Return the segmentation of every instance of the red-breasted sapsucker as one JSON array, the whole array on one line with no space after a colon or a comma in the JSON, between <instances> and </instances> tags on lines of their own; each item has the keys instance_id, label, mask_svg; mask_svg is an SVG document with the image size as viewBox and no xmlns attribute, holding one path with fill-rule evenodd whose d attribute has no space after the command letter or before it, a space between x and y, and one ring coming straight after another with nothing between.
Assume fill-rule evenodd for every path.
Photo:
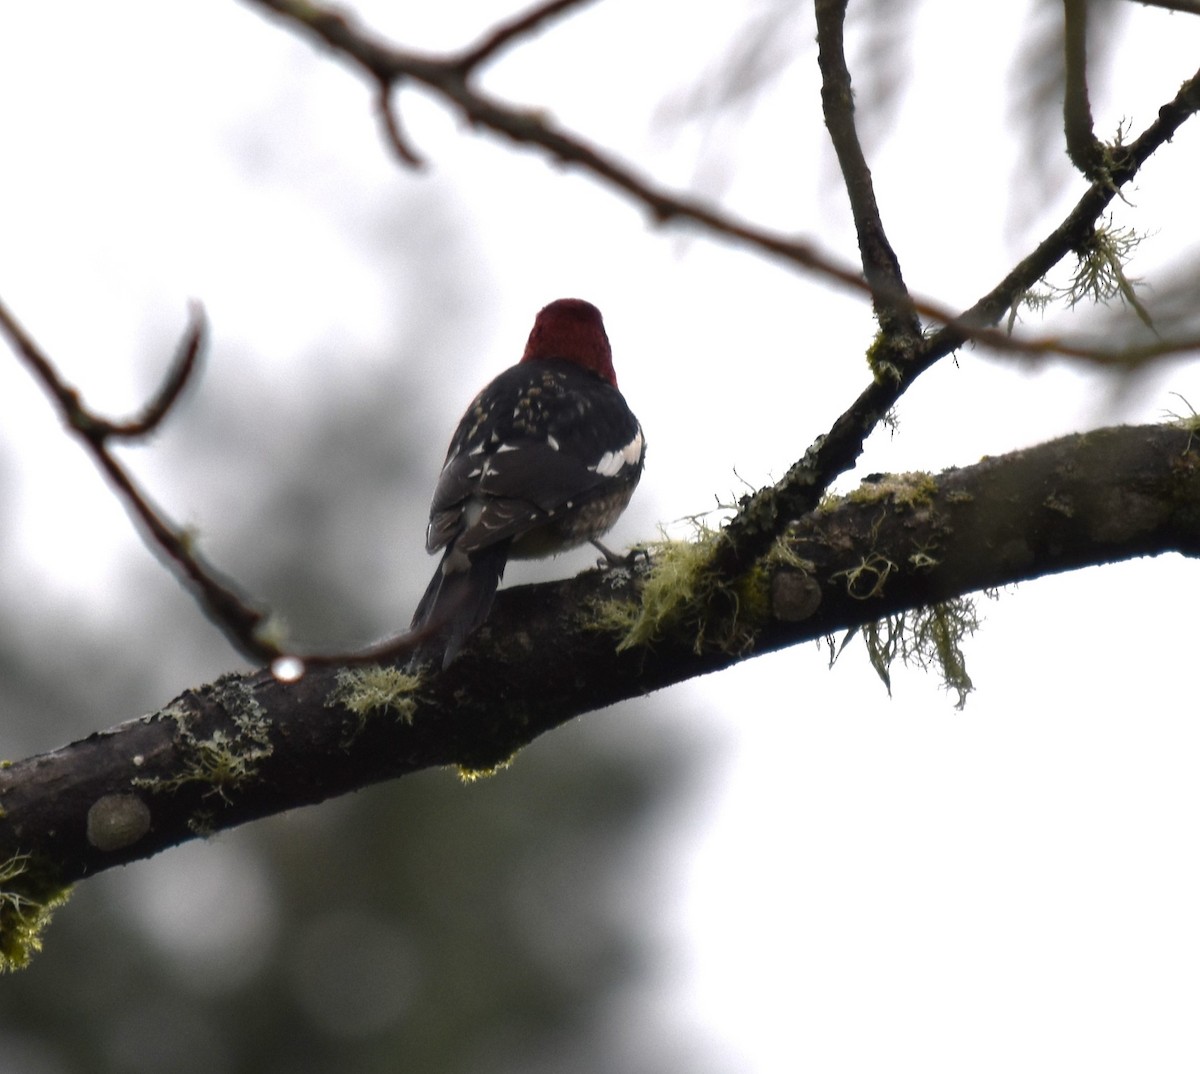
<instances>
[{"instance_id":1,"label":"red-breasted sapsucker","mask_svg":"<svg viewBox=\"0 0 1200 1074\"><path fill-rule=\"evenodd\" d=\"M442 560L414 614L412 629L428 635L419 650L422 655L441 653L444 667L454 659L466 638L485 621L509 558L541 558L596 540L613 525L630 500L643 470L645 444L641 428L617 387L610 347L599 309L580 299L559 299L540 310L519 363L497 376L472 402L454 433L433 497L426 541L430 554L444 549Z\"/></svg>"}]
</instances>

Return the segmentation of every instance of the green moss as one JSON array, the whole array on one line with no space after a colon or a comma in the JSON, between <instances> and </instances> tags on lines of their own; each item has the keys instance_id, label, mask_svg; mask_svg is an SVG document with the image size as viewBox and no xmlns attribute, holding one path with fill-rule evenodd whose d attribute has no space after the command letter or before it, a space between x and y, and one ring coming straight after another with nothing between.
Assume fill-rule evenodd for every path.
<instances>
[{"instance_id":1,"label":"green moss","mask_svg":"<svg viewBox=\"0 0 1200 1074\"><path fill-rule=\"evenodd\" d=\"M474 768L459 764L456 770L461 781L465 783L473 783L491 777L508 768L512 762L512 756L496 764L486 767Z\"/></svg>"},{"instance_id":2,"label":"green moss","mask_svg":"<svg viewBox=\"0 0 1200 1074\"><path fill-rule=\"evenodd\" d=\"M171 791L190 783L208 784L210 789L207 793L215 793L228 800L230 792L256 774L259 762L269 756L272 751L271 746L250 745L238 735L230 735L218 729L207 739L188 738L180 740L185 752L184 763L178 775L166 779L154 777L134 780L134 784L150 790Z\"/></svg>"},{"instance_id":3,"label":"green moss","mask_svg":"<svg viewBox=\"0 0 1200 1074\"><path fill-rule=\"evenodd\" d=\"M877 552L872 552L854 567L832 573L831 579L844 578L848 595L853 599L864 600L882 596L886 581L891 574L898 569L897 564Z\"/></svg>"},{"instance_id":4,"label":"green moss","mask_svg":"<svg viewBox=\"0 0 1200 1074\"><path fill-rule=\"evenodd\" d=\"M687 610L693 607L706 587L712 556L719 533L699 523L697 539L693 541L663 539L649 544L647 548L649 567L641 575L640 603L636 604L627 600L596 600L588 608L588 624L590 628L623 635L617 646L618 652L650 644L682 621Z\"/></svg>"},{"instance_id":5,"label":"green moss","mask_svg":"<svg viewBox=\"0 0 1200 1074\"><path fill-rule=\"evenodd\" d=\"M964 640L975 633L980 624L974 601L968 597L960 597L923 608L887 617L863 627L863 636L870 661L891 696L890 669L897 658L907 665L915 665L925 670L937 670L946 689L957 694L956 708L962 709L974 687L967 670L962 645Z\"/></svg>"},{"instance_id":6,"label":"green moss","mask_svg":"<svg viewBox=\"0 0 1200 1074\"><path fill-rule=\"evenodd\" d=\"M181 766L178 775L168 778L152 777L135 779L132 784L154 791L173 791L188 783L209 784L208 794L217 794L227 800L231 791L256 775L260 763L274 753L269 736L271 725L265 710L257 700L249 683L243 676L231 674L220 678L205 691L226 711L233 726L232 734L220 728L204 739L198 738L192 729L194 714L185 707L173 705L161 711L159 717L172 719L177 725L177 740L181 756Z\"/></svg>"},{"instance_id":7,"label":"green moss","mask_svg":"<svg viewBox=\"0 0 1200 1074\"><path fill-rule=\"evenodd\" d=\"M711 567L722 533L697 521L695 541L662 540L647 546L650 567L641 577L640 603L618 599L593 601L589 608L587 627L621 635L617 652L648 645L671 633L689 637L695 653L711 647L730 654L743 652L752 645L759 626L771 617L771 578L780 567L807 573L815 572L815 563L796 554L785 537L776 541L770 551L748 571L730 583L719 582Z\"/></svg>"},{"instance_id":8,"label":"green moss","mask_svg":"<svg viewBox=\"0 0 1200 1074\"><path fill-rule=\"evenodd\" d=\"M929 544L918 548L908 556L908 562L915 571L932 570L940 564L940 560L931 553L936 549L936 544Z\"/></svg>"},{"instance_id":9,"label":"green moss","mask_svg":"<svg viewBox=\"0 0 1200 1074\"><path fill-rule=\"evenodd\" d=\"M711 566L721 533L699 522L694 541L664 540L648 545L650 567L641 578L640 605L618 600L595 601L589 610L589 626L622 634L617 652L648 645L670 633L688 635L696 653L712 645L724 652L741 652L752 642L756 626L769 611L768 573L764 566L757 567L732 584L719 584Z\"/></svg>"},{"instance_id":10,"label":"green moss","mask_svg":"<svg viewBox=\"0 0 1200 1074\"><path fill-rule=\"evenodd\" d=\"M335 688L326 699L326 707L344 707L357 717L359 731L371 715L391 711L404 723L411 723L416 710L415 692L420 682L420 677L389 666L371 665L362 667L343 668L337 672Z\"/></svg>"},{"instance_id":11,"label":"green moss","mask_svg":"<svg viewBox=\"0 0 1200 1074\"><path fill-rule=\"evenodd\" d=\"M658 543L652 550L650 575L643 581L641 592L641 611L628 633L618 646L619 651L646 644L660 635L668 625L678 620L685 609L696 604L699 595L711 585L710 566L718 537L717 531L702 526L695 541L666 541Z\"/></svg>"},{"instance_id":12,"label":"green moss","mask_svg":"<svg viewBox=\"0 0 1200 1074\"><path fill-rule=\"evenodd\" d=\"M1085 300L1106 305L1116 298L1131 307L1146 326L1154 331L1152 319L1135 291L1143 280L1127 275L1126 264L1145 237L1132 229L1113 225L1111 215L1106 224L1095 228L1088 240L1075 251L1078 259L1076 269L1064 296L1071 307Z\"/></svg>"},{"instance_id":13,"label":"green moss","mask_svg":"<svg viewBox=\"0 0 1200 1074\"><path fill-rule=\"evenodd\" d=\"M765 558L765 565L772 570L781 567L801 571L807 574L812 574L817 570L814 562L801 556L794 551L789 540L790 534L777 539Z\"/></svg>"},{"instance_id":14,"label":"green moss","mask_svg":"<svg viewBox=\"0 0 1200 1074\"><path fill-rule=\"evenodd\" d=\"M1144 281L1127 273L1127 265L1145 236L1129 228L1113 225L1111 214L1106 222L1094 228L1091 234L1075 249L1076 265L1069 281L1064 284L1055 284L1043 277L1038 287L1032 287L1018 295L1010 308L1007 328L1011 332L1024 306L1041 313L1053 306L1072 308L1082 303L1109 304L1115 299L1130 307L1144 324L1157 334L1149 313L1136 292Z\"/></svg>"},{"instance_id":15,"label":"green moss","mask_svg":"<svg viewBox=\"0 0 1200 1074\"><path fill-rule=\"evenodd\" d=\"M0 864L0 972L23 969L42 948L42 935L55 910L69 899L71 887L57 882L50 870L40 868L29 854L17 854Z\"/></svg>"},{"instance_id":16,"label":"green moss","mask_svg":"<svg viewBox=\"0 0 1200 1074\"><path fill-rule=\"evenodd\" d=\"M771 569L765 561L761 561L732 585L731 590L735 597L736 616L740 623L739 633L750 631L751 636L746 638L747 642L752 640L752 626L765 622L771 616L770 589Z\"/></svg>"},{"instance_id":17,"label":"green moss","mask_svg":"<svg viewBox=\"0 0 1200 1074\"><path fill-rule=\"evenodd\" d=\"M902 374L897 364L884 355L892 351L892 345L886 333L880 329L866 353L867 363L876 382L880 384L890 383L898 385L902 382Z\"/></svg>"},{"instance_id":18,"label":"green moss","mask_svg":"<svg viewBox=\"0 0 1200 1074\"><path fill-rule=\"evenodd\" d=\"M898 506L918 507L931 505L938 491L937 481L931 474L924 472L907 472L898 474L890 474L877 481L866 481L846 495L845 499L850 502L860 504L885 501Z\"/></svg>"},{"instance_id":19,"label":"green moss","mask_svg":"<svg viewBox=\"0 0 1200 1074\"><path fill-rule=\"evenodd\" d=\"M761 571L753 571L733 584L719 585L712 567L714 554L721 539L720 531L696 521L696 540L661 540L647 546L649 566L640 571L640 602L625 600L594 600L588 608L587 628L621 635L616 652L652 644L668 634L689 635L696 653L711 645L729 652L740 652L752 639L751 610L766 607L766 579Z\"/></svg>"}]
</instances>

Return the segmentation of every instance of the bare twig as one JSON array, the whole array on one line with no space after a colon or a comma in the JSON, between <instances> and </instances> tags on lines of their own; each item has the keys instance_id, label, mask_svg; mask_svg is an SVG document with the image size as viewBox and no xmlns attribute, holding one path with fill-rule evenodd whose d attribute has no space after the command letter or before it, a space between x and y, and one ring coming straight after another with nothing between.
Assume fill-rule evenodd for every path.
<instances>
[{"instance_id":1,"label":"bare twig","mask_svg":"<svg viewBox=\"0 0 1200 1074\"><path fill-rule=\"evenodd\" d=\"M876 378L779 482L741 500L738 513L723 532L726 538L714 558L714 568L721 577L732 578L769 550L789 522L812 511L833 480L856 463L866 438L923 371L970 340L998 342L994 328L1008 309L1063 257L1083 244L1117 191L1200 107L1200 70L1159 111L1157 119L1114 159L1108 182L1093 184L1063 221L994 288L967 311L924 340L917 354L904 363L876 367ZM1196 340L1184 341L1194 348Z\"/></svg>"},{"instance_id":2,"label":"bare twig","mask_svg":"<svg viewBox=\"0 0 1200 1074\"><path fill-rule=\"evenodd\" d=\"M188 533L170 522L150 500L107 446L110 440L142 435L162 422L195 367L204 332L203 314L198 306L193 307L191 323L173 370L156 399L138 420L119 424L100 418L83 404L77 391L64 382L46 355L1 302L0 326L18 354L57 404L63 423L78 435L129 511L148 534L151 546L186 583L211 619L220 626L243 654L256 659L273 659L282 653L258 636L265 616L228 580L203 561Z\"/></svg>"},{"instance_id":3,"label":"bare twig","mask_svg":"<svg viewBox=\"0 0 1200 1074\"><path fill-rule=\"evenodd\" d=\"M409 143L404 133L398 116L392 105L391 96L393 88L390 82L380 81L377 88L376 107L386 135L387 142L401 162L414 169L420 169L425 162Z\"/></svg>"},{"instance_id":4,"label":"bare twig","mask_svg":"<svg viewBox=\"0 0 1200 1074\"><path fill-rule=\"evenodd\" d=\"M463 52L455 61L464 74L469 72L496 56L504 48L520 39L527 37L548 21L595 0L548 0L512 20L499 26L485 36L480 42Z\"/></svg>"},{"instance_id":5,"label":"bare twig","mask_svg":"<svg viewBox=\"0 0 1200 1074\"><path fill-rule=\"evenodd\" d=\"M845 60L843 38L846 0L816 0L818 60L822 76L822 102L825 120L839 163L852 210L865 277L871 292L875 312L885 338L897 351L914 350L920 338L921 330L903 279L899 260L886 235L875 195L872 177L855 128L853 95L850 74Z\"/></svg>"},{"instance_id":6,"label":"bare twig","mask_svg":"<svg viewBox=\"0 0 1200 1074\"><path fill-rule=\"evenodd\" d=\"M888 271L888 257L879 246L872 250L873 280L813 246L747 223L688 196L670 192L556 126L546 116L512 108L469 86L459 63L388 47L372 38L344 16L306 0L246 0L303 27L381 82L405 78L423 85L461 111L470 122L518 142L539 147L559 161L577 165L628 196L660 222L685 221L733 242L872 296L877 303L898 309L910 302L913 310L944 326L901 362L877 362L874 381L778 483L742 500L738 514L726 528L713 565L719 577L733 578L769 549L788 521L811 511L834 477L853 466L869 433L924 370L971 339L1004 350L1041 353L1072 353L1097 361L1129 364L1128 354L1063 344L1059 339L1014 340L994 327L1035 283L1084 240L1121 185L1130 180L1149 156L1200 108L1200 71L1189 80L1133 145L1115 148L1106 176L1094 182L1068 217L991 291L958 315L933 302L908 297L899 278ZM1191 350L1194 340L1157 343L1143 352L1148 356ZM840 5L829 0L832 17Z\"/></svg>"},{"instance_id":7,"label":"bare twig","mask_svg":"<svg viewBox=\"0 0 1200 1074\"><path fill-rule=\"evenodd\" d=\"M193 304L190 322L169 373L158 394L137 419L115 423L96 414L83 404L78 391L63 380L51 361L0 300L0 330L55 403L63 423L77 435L147 536L147 543L187 587L209 619L220 628L233 647L256 663L269 663L282 678L297 679L308 666L338 666L401 659L416 651L438 628L437 623L422 631L409 632L362 650L295 655L270 637L271 615L202 557L191 534L173 523L151 500L112 452L109 441L136 440L157 428L173 407L196 368L204 340L205 322L201 306Z\"/></svg>"},{"instance_id":8,"label":"bare twig","mask_svg":"<svg viewBox=\"0 0 1200 1074\"><path fill-rule=\"evenodd\" d=\"M1163 341L1135 350L1103 350L1052 337L1027 339L990 329L1004 314L985 320L890 286L883 273L871 284L855 266L808 241L764 228L688 195L669 190L556 125L547 115L506 105L471 85L463 65L474 52L485 51L482 44L448 59L391 47L373 38L346 15L307 0L245 0L249 4L267 10L312 33L329 48L362 68L374 84L393 85L403 79L426 88L460 111L470 123L521 144L540 148L559 162L577 166L629 198L660 224L671 222L694 225L709 234L860 293L876 296L882 302L908 306L929 321L949 327L977 342L1006 353L1066 355L1117 367L1194 350L1196 340ZM522 19L490 35L500 34L505 45L515 40L513 25L521 29ZM1130 177L1116 168L1112 182L1118 186ZM557 6L546 5L534 11L558 14ZM392 142L387 115L384 111L385 135ZM525 25L527 29L543 21L539 18ZM1010 305L1023 290L1013 291ZM1183 98L1192 80L1175 100Z\"/></svg>"},{"instance_id":9,"label":"bare twig","mask_svg":"<svg viewBox=\"0 0 1200 1074\"><path fill-rule=\"evenodd\" d=\"M790 538L815 580L846 579L867 547L888 550L898 562L885 590L866 603L844 583L821 585L822 599L809 613L792 619L773 598L771 613L762 613L752 645L733 653L710 636L697 645L694 618L682 616L639 653L618 653L612 636L569 610L595 603L634 599L632 582L618 590L597 575L501 591L496 602L492 645L471 650L446 675L425 677L417 690L386 678L387 694L351 700L360 678L322 669L299 683L283 683L266 674L225 676L216 683L186 691L164 708L63 748L0 767L0 861L22 852L54 865L59 883L74 881L208 833L430 767L457 764L476 770L496 766L539 735L589 711L731 666L743 660L950 597L1064 570L1172 551L1195 555L1200 549L1200 471L1179 463L1190 442L1187 428L1143 426L1090 431L955 470L931 480L929 508L918 513L848 499L806 519ZM139 795L153 820L116 846L84 835L93 803L131 794ZM1104 489L1137 489L1143 526L1104 526L1112 507ZM247 746L255 747L242 771L204 769L199 743L223 748L231 761ZM907 565L903 552L935 542L940 551L936 577ZM1047 488L1073 510L1046 512ZM261 738L246 742L249 712ZM1029 550L1023 557L1003 553L1014 544Z\"/></svg>"},{"instance_id":10,"label":"bare twig","mask_svg":"<svg viewBox=\"0 0 1200 1074\"><path fill-rule=\"evenodd\" d=\"M189 325L175 355L167 375L158 393L146 407L139 417L131 421L111 426L111 435L128 440L140 438L156 430L180 397L184 389L197 369L205 333L205 320L203 308L197 303L192 303L189 313Z\"/></svg>"},{"instance_id":11,"label":"bare twig","mask_svg":"<svg viewBox=\"0 0 1200 1074\"><path fill-rule=\"evenodd\" d=\"M1065 222L991 292L960 316L933 303L909 298L880 223L867 172L844 103L833 106L834 125L849 124L839 136L850 149L848 179L867 183L851 197L868 237L862 253L870 278L805 242L782 236L729 216L696 199L668 192L540 116L507 107L466 84L470 68L570 5L550 2L500 29L457 58L436 59L391 48L368 38L342 14L301 0L249 0L301 24L368 72L379 88L379 109L392 147L407 164L418 159L404 139L390 105L389 92L403 78L420 83L454 104L474 123L523 143L539 146L560 161L576 164L630 196L659 220L683 219L725 238L872 295L878 308L919 312L945 326L901 362L878 361L873 382L781 482L744 499L738 516L727 529L717 568L729 577L763 553L778 535L781 523L810 511L822 489L854 463L868 434L922 371L970 339L1005 350L1070 353L1100 361L1110 356L1053 340L1015 341L993 327L1010 307L1063 256L1081 243L1115 193L1200 105L1199 71L1136 142L1115 152L1104 182L1095 182ZM267 614L199 555L190 537L154 506L107 447L109 439L136 439L159 427L196 368L204 327L197 311L164 386L139 418L122 424L104 420L87 409L16 320L0 304L0 326L59 407L64 421L82 440L150 539L151 546L196 596L203 609L242 653L256 660L288 664L290 674L300 674L305 664L337 664L401 658L420 646L426 637L411 632L360 652L293 655L269 638ZM1145 348L1147 358L1193 348L1196 340L1175 340ZM840 19L841 0L828 0L832 14ZM848 75L831 68L831 84ZM1127 351L1109 360L1129 362Z\"/></svg>"},{"instance_id":12,"label":"bare twig","mask_svg":"<svg viewBox=\"0 0 1200 1074\"><path fill-rule=\"evenodd\" d=\"M1087 9L1089 0L1063 0L1065 25L1064 127L1068 156L1083 175L1091 180L1104 180L1106 148L1095 136L1087 82Z\"/></svg>"},{"instance_id":13,"label":"bare twig","mask_svg":"<svg viewBox=\"0 0 1200 1074\"><path fill-rule=\"evenodd\" d=\"M940 357L956 349L970 338L992 340L991 335L981 336L978 329L995 325L1021 296L1037 283L1066 253L1080 247L1092 234L1095 224L1123 184L1127 183L1160 147L1171 140L1180 127L1200 109L1200 69L1179 90L1173 99L1160 107L1157 117L1134 142L1114 152L1107 182L1094 182L1062 222L992 290L961 315L948 322L929 340L929 352ZM1130 352L1148 358L1193 351L1200 340L1192 336L1181 340L1161 342L1123 351L1086 350L1079 356L1116 365L1130 365ZM1045 353L1071 353L1047 339Z\"/></svg>"}]
</instances>

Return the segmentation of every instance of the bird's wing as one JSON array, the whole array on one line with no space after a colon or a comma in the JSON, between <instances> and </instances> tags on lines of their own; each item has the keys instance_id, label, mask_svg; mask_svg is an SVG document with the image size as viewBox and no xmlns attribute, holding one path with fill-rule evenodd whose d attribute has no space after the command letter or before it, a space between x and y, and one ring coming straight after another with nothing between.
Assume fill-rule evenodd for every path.
<instances>
[{"instance_id":1,"label":"bird's wing","mask_svg":"<svg viewBox=\"0 0 1200 1074\"><path fill-rule=\"evenodd\" d=\"M564 363L546 361L533 366L516 366L500 375L473 402L455 434L433 496L426 548L432 553L452 543L464 554L529 532L598 497L637 484L645 449L640 426L618 391L591 374Z\"/></svg>"},{"instance_id":2,"label":"bird's wing","mask_svg":"<svg viewBox=\"0 0 1200 1074\"><path fill-rule=\"evenodd\" d=\"M611 488L616 476L599 471L579 458L556 449L544 441L521 441L504 445L505 449L492 454L455 457L444 469L435 492L427 539L428 550L435 551L457 538L457 549L466 553L515 537L554 520L558 512L576 507L594 495Z\"/></svg>"}]
</instances>

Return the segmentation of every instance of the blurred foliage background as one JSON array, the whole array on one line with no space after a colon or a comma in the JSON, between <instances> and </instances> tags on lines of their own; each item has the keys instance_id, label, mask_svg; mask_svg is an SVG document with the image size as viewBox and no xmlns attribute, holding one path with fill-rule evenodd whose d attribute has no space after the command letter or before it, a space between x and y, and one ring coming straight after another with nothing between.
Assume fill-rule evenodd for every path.
<instances>
[{"instance_id":1,"label":"blurred foliage background","mask_svg":"<svg viewBox=\"0 0 1200 1074\"><path fill-rule=\"evenodd\" d=\"M84 882L47 932L45 950L23 974L0 980L0 1070L14 1074L171 1072L182 1074L414 1071L610 1071L616 1054L627 1071L703 1070L699 1055L677 1038L652 998L671 964L668 931L656 907L669 878L668 840L659 840L694 757L644 719L650 703L637 703L565 728L524 751L507 771L467 785L449 771L427 773L238 830ZM449 430L428 428L420 358L449 355L470 305L469 243L456 231L449 207L422 193L394 215L361 221L380 252L380 269L418 314L395 324L395 354L363 356L328 343L292 360L287 378L270 373L254 355L219 349L160 439L132 455L156 498L197 518L208 554L284 615L294 636L311 645L360 643L403 626L432 566L420 543L427 500ZM94 608L69 607L40 599L17 565L0 580L9 612L0 629L0 696L7 756L38 752L148 710L237 662L166 571L131 543ZM447 242L413 244L412 229L432 222ZM11 533L0 530L0 544L20 562Z\"/></svg>"},{"instance_id":2,"label":"blurred foliage background","mask_svg":"<svg viewBox=\"0 0 1200 1074\"><path fill-rule=\"evenodd\" d=\"M644 1074L742 1069L681 1015L683 986L700 981L725 1032L772 1050L775 1068L873 1069L910 1054L931 1070L960 1070L987 1049L994 1066L1021 1069L1056 1054L1112 1071L1193 1045L1195 877L1178 847L1192 837L1195 745L1179 673L1191 638L1179 575L1164 563L1032 585L989 611L987 642L971 653L981 695L963 720L927 681L888 702L863 663L830 676L813 650L754 662L752 690L734 674L581 719L532 745L506 771L471 786L435 771L202 841L80 884L29 970L0 980L0 1074L615 1071ZM0 139L16 165L0 169L0 289L91 405L116 416L135 410L155 386L192 296L207 302L213 330L206 370L158 438L126 454L156 501L198 530L207 556L282 613L305 645L364 643L403 626L434 565L422 549L428 499L454 418L503 356L515 356L537 304L574 291L619 315L622 383L649 433L650 466L618 539L630 540L776 476L861 388L871 317L863 302L719 245L666 236L595 185L463 129L442 107L404 91L401 114L431 168L414 176L389 159L362 85L336 62L240 5L47 3L17 7L0 40ZM810 7L785 0L707 5L592 5L486 73L492 91L543 108L663 181L854 256L854 230L821 119ZM891 235L915 287L946 302L971 302L1063 216L1081 182L1061 152L1061 3L971 5L862 0L849 6L857 111ZM186 594L138 542L127 518L16 363L0 360L0 757L38 753L151 709L237 665ZM1057 363L1030 370L966 349L905 402L903 435L873 438L863 471L938 468L1104 422L1154 419L1182 378L1171 370L1117 383ZM1158 61L1186 24L1129 3L1091 4L1098 133L1147 123L1187 69ZM1194 200L1195 131L1189 128L1114 213L1163 241L1138 253L1167 327L1194 324L1196 257L1172 238ZM740 750L740 809L689 884L722 895L706 908L707 971L671 920L716 753L693 717L703 703L719 710L727 760ZM352 4L384 36L427 49L458 47L517 8L509 2L424 5ZM1080 327L1067 313L1027 324L1034 333Z\"/></svg>"}]
</instances>

